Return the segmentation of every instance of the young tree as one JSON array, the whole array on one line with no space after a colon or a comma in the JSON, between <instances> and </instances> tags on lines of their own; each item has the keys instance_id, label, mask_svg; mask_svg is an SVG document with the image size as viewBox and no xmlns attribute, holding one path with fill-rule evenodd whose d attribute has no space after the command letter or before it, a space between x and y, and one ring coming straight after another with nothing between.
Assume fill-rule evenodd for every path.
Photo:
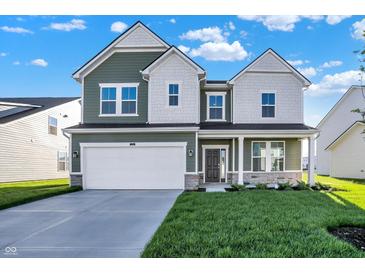
<instances>
[{"instance_id":1,"label":"young tree","mask_svg":"<svg viewBox=\"0 0 365 274\"><path fill-rule=\"evenodd\" d=\"M363 49L355 51L354 53L357 55L358 60L360 64L359 68L360 72L359 71L360 79L360 86L363 98L364 98L365 101L365 92L364 87L363 78L365 71L365 47L364 45ZM357 108L358 109L353 109L352 112L358 113L362 116L362 120L364 120L365 122L365 109L361 109ZM365 38L365 31L364 29L363 35Z\"/></svg>"}]
</instances>

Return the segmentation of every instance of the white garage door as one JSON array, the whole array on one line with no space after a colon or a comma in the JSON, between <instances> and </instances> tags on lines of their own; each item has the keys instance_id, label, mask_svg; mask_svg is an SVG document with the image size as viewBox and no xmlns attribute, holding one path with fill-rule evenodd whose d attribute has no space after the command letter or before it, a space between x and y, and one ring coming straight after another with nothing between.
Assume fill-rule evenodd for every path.
<instances>
[{"instance_id":1,"label":"white garage door","mask_svg":"<svg viewBox=\"0 0 365 274\"><path fill-rule=\"evenodd\" d=\"M81 144L82 149L83 179L84 189L184 189L184 177L186 162L186 143L137 143L131 147L129 143L107 144Z\"/></svg>"}]
</instances>

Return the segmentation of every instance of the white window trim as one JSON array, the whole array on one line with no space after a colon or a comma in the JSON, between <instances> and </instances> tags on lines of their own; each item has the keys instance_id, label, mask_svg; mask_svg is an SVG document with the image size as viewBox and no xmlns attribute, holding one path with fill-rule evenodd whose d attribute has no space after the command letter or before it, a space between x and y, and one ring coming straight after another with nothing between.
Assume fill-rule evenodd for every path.
<instances>
[{"instance_id":1,"label":"white window trim","mask_svg":"<svg viewBox=\"0 0 365 274\"><path fill-rule=\"evenodd\" d=\"M181 100L182 85L182 81L165 81L166 92L167 94L166 106L169 108L174 108L172 109L181 108L182 103ZM177 106L173 106L169 105L169 96L170 98L169 89L169 85L172 84L177 84L178 86L178 104ZM175 96L177 95L172 95Z\"/></svg>"},{"instance_id":2,"label":"white window trim","mask_svg":"<svg viewBox=\"0 0 365 274\"><path fill-rule=\"evenodd\" d=\"M276 173L282 172L286 172L286 154L285 156L286 148L286 144L284 140L274 140L268 141L258 140L255 140L251 141L251 168L250 172L257 173L269 173L278 172ZM266 143L266 167L265 171L253 171L253 143L257 143L255 142L261 142ZM283 143L284 152L283 167L283 171L271 171L271 143L273 142L279 142Z\"/></svg>"},{"instance_id":3,"label":"white window trim","mask_svg":"<svg viewBox=\"0 0 365 274\"><path fill-rule=\"evenodd\" d=\"M48 134L56 136L58 135L58 119L55 117L51 115L48 115ZM51 125L50 122L50 118L52 118L56 120L56 126ZM56 134L52 134L50 131L50 127L52 127L56 129Z\"/></svg>"},{"instance_id":4,"label":"white window trim","mask_svg":"<svg viewBox=\"0 0 365 274\"><path fill-rule=\"evenodd\" d=\"M59 172L63 172L68 171L68 153L65 151L60 150L62 151L57 151L57 171ZM65 155L65 159L64 161L60 161L60 153L64 153ZM63 170L59 168L59 163L61 163L61 162L65 164L65 169Z\"/></svg>"},{"instance_id":5,"label":"white window trim","mask_svg":"<svg viewBox=\"0 0 365 274\"><path fill-rule=\"evenodd\" d=\"M276 90L268 91L270 90L262 90L260 94L260 98L261 104L260 102L261 107L260 112L261 110L261 116L260 114L261 119L265 119L263 120L270 119L276 119L277 109L277 94ZM262 102L262 94L274 94L275 96L275 104L273 105L263 105ZM263 106L274 106L274 117L263 117L262 114L262 110Z\"/></svg>"},{"instance_id":6,"label":"white window trim","mask_svg":"<svg viewBox=\"0 0 365 274\"><path fill-rule=\"evenodd\" d=\"M139 83L99 83L100 91L99 95L100 95L99 117L132 117L139 116L138 111L138 91ZM114 114L103 114L102 111L102 102L107 101L109 100L102 100L102 88L109 88L111 87L116 88L116 113ZM122 88L124 87L135 87L136 89L136 100L122 100ZM122 102L125 101L136 101L136 113L127 113L123 114L122 111ZM109 101L113 101L115 100L111 100Z\"/></svg>"},{"instance_id":7,"label":"white window trim","mask_svg":"<svg viewBox=\"0 0 365 274\"><path fill-rule=\"evenodd\" d=\"M226 92L206 92L206 102L207 107L206 114L206 121L209 122L215 122L219 121L224 122L226 121L225 114L225 106ZM211 96L222 96L222 119L209 119L210 115L209 97Z\"/></svg>"},{"instance_id":8,"label":"white window trim","mask_svg":"<svg viewBox=\"0 0 365 274\"><path fill-rule=\"evenodd\" d=\"M202 165L203 179L203 183L206 183L206 179L205 177L206 173L205 166L205 150L208 149L225 149L226 151L226 162L225 179L225 183L227 183L227 179L229 160L229 145L202 145ZM220 178L220 182L218 183L222 183L221 180L221 176Z\"/></svg>"}]
</instances>

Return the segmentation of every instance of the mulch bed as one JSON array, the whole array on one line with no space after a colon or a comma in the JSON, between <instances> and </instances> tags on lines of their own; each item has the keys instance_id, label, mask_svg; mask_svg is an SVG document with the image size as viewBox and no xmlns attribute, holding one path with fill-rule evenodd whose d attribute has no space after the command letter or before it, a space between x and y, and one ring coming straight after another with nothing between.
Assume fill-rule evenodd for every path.
<instances>
[{"instance_id":1,"label":"mulch bed","mask_svg":"<svg viewBox=\"0 0 365 274\"><path fill-rule=\"evenodd\" d=\"M357 227L340 227L329 230L330 233L340 239L348 242L363 251L365 251L365 228Z\"/></svg>"}]
</instances>

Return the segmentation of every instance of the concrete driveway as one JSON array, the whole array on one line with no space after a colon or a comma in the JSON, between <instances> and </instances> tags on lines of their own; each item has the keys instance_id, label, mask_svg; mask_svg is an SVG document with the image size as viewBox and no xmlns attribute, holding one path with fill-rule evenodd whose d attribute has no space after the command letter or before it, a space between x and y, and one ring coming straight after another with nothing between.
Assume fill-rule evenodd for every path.
<instances>
[{"instance_id":1,"label":"concrete driveway","mask_svg":"<svg viewBox=\"0 0 365 274\"><path fill-rule=\"evenodd\" d=\"M181 192L177 190L137 190L133 191L113 190L87 190L54 197L42 200L0 211L0 257L138 257L159 226Z\"/></svg>"}]
</instances>

